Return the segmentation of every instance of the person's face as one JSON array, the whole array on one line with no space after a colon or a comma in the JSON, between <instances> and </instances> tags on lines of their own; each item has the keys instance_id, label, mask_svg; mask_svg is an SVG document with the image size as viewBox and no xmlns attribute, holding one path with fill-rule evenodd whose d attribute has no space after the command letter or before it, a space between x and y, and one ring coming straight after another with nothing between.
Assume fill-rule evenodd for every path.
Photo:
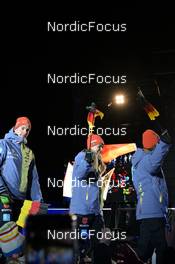
<instances>
[{"instance_id":1,"label":"person's face","mask_svg":"<svg viewBox=\"0 0 175 264\"><path fill-rule=\"evenodd\" d=\"M103 147L101 144L100 145L96 145L92 147L91 146L91 151L95 153L100 153Z\"/></svg>"},{"instance_id":2,"label":"person's face","mask_svg":"<svg viewBox=\"0 0 175 264\"><path fill-rule=\"evenodd\" d=\"M23 125L21 126L16 129L15 130L14 132L19 136L27 138L27 137L29 134L30 133L30 129L29 125Z\"/></svg>"}]
</instances>

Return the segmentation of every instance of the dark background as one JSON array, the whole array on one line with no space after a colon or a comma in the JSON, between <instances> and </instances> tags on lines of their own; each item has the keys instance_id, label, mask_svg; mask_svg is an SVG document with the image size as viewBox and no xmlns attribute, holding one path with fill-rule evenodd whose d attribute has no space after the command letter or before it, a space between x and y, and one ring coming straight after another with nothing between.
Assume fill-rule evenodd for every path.
<instances>
[{"instance_id":1,"label":"dark background","mask_svg":"<svg viewBox=\"0 0 175 264\"><path fill-rule=\"evenodd\" d=\"M13 12L13 16L9 17L11 27L7 32L7 60L8 68L6 81L1 99L5 105L1 110L0 120L1 126L0 134L1 138L14 124L18 116L28 116L32 123L32 129L29 139L29 145L34 151L42 189L45 202L53 202L59 206L64 206L61 189L47 188L47 178L63 179L68 160L72 161L77 153L86 146L86 136L47 136L47 126L66 127L71 127L76 124L87 128L87 113L86 106L95 101L99 109L105 113L103 120L96 119L95 127L127 127L127 136L104 136L105 144L136 142L140 146L142 132L148 128L156 129L154 122L150 121L136 100L137 87L140 86L147 99L159 110L161 123L168 128L174 143L175 123L175 65L174 20L172 7L159 9L129 8L112 8L103 12L99 10L96 14L92 8L84 15L85 7L83 12L75 13L72 9L48 8L47 12L36 11L34 7L30 13L28 7L20 7L24 9ZM77 73L83 74L94 73L98 75L127 75L127 81L126 85L95 84L47 85L47 76L48 72L65 75ZM85 23L92 21L99 23L127 23L127 32L107 32L103 33L93 32L54 32L47 32L47 21L55 21L59 23L72 23L76 20ZM175 183L174 174L175 168L174 155L174 144L165 162L166 177L170 195L170 206L175 206ZM113 104L109 109L107 105L118 91L123 91L127 98L127 104L120 108Z\"/></svg>"}]
</instances>

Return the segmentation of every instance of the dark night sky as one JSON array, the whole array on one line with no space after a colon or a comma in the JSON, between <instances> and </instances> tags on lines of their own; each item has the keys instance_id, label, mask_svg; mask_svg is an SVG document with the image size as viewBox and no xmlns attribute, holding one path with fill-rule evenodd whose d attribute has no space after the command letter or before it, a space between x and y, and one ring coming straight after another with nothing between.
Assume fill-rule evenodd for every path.
<instances>
[{"instance_id":1,"label":"dark night sky","mask_svg":"<svg viewBox=\"0 0 175 264\"><path fill-rule=\"evenodd\" d=\"M74 15L73 11L68 14L65 9L49 13L29 13L25 10L19 14L14 12L12 20L13 26L8 37L8 77L5 85L3 97L7 106L1 113L0 119L1 127L0 136L3 137L7 130L14 125L14 120L19 116L27 115L32 120L32 131L29 137L29 144L35 153L43 194L46 201L61 201L61 193L57 190L50 190L46 189L48 177L63 178L66 163L74 157L85 145L86 137L76 136L47 136L47 125L62 127L71 127L76 124L82 126L87 127L86 119L87 115L86 106L95 101L98 107L105 115L102 121L96 120L96 126L118 127L127 124L127 135L123 137L104 137L106 143L135 142L140 144L141 134L145 128L153 128L154 124L150 122L136 100L136 88L140 86L146 97L160 110L162 124L169 128L171 135L175 132L174 124L175 118L174 104L175 74L175 44L173 38L174 29L173 25L174 20L171 8L159 10L151 10L118 8L116 12L103 14L98 11L98 16L91 13L85 17L82 13ZM76 84L47 85L47 76L48 72L60 75L70 75L76 72L82 74L95 73L99 75L127 75L127 85L100 85L94 83L90 85ZM127 23L127 31L115 33L79 32L68 32L64 33L54 32L47 32L47 21L55 21L59 23L70 23L76 20L85 23L92 20L98 23ZM107 105L120 88L128 98L127 108L119 109L113 105L109 109ZM161 92L159 96L155 80L157 81Z\"/></svg>"}]
</instances>

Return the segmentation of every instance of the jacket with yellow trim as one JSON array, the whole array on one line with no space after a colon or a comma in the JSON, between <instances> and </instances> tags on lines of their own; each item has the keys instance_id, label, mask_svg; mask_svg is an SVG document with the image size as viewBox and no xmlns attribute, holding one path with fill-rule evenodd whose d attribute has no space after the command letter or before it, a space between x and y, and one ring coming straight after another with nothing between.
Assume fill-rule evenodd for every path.
<instances>
[{"instance_id":1,"label":"jacket with yellow trim","mask_svg":"<svg viewBox=\"0 0 175 264\"><path fill-rule=\"evenodd\" d=\"M20 188L21 173L22 161L21 144L24 143L24 139L13 132L13 128L5 135L4 139L0 139L0 193L9 193L13 199L23 200L27 198L26 195L28 194L25 192L20 192L19 188ZM30 183L30 199L35 200L41 201L42 199L42 195L40 187L39 181L35 160L32 160L32 161L29 168L29 175L30 179L28 179Z\"/></svg>"},{"instance_id":2,"label":"jacket with yellow trim","mask_svg":"<svg viewBox=\"0 0 175 264\"><path fill-rule=\"evenodd\" d=\"M168 194L167 187L162 168L162 164L169 150L171 145L164 142L160 140L152 151L146 152L142 149L138 148L132 158L132 176L133 182L137 195L137 203L136 216L137 220L147 218L157 218L166 216L168 205Z\"/></svg>"},{"instance_id":3,"label":"jacket with yellow trim","mask_svg":"<svg viewBox=\"0 0 175 264\"><path fill-rule=\"evenodd\" d=\"M99 183L98 176L95 171L91 164L88 163L85 158L86 153L85 151L81 151L75 158L74 167L73 166L72 185L72 196L70 204L70 213L84 215L92 214L99 215L101 211L100 210L100 205L99 188L100 184Z\"/></svg>"}]
</instances>

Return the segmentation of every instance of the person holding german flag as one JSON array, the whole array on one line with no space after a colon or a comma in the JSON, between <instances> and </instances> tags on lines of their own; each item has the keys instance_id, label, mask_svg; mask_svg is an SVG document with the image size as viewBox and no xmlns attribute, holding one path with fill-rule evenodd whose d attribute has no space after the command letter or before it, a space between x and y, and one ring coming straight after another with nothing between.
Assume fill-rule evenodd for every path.
<instances>
[{"instance_id":1,"label":"person holding german flag","mask_svg":"<svg viewBox=\"0 0 175 264\"><path fill-rule=\"evenodd\" d=\"M166 129L161 128L159 135L151 129L144 131L142 135L142 142L143 148L138 148L132 158L132 174L134 186L137 194L137 199L136 218L140 223L140 234L138 244L137 253L142 261L147 262L152 256L155 249L156 254L156 264L161 264L166 263L165 256L167 245L165 235L165 227L167 224L168 198L168 194L165 177L162 169L162 165L170 149L171 143L171 137ZM145 111L151 120L155 120L159 116L159 112L146 100L140 89L138 96L139 96Z\"/></svg>"},{"instance_id":2,"label":"person holding german flag","mask_svg":"<svg viewBox=\"0 0 175 264\"><path fill-rule=\"evenodd\" d=\"M103 139L99 135L92 133L96 116L102 116L100 111L95 108L95 104L92 104L90 108L87 109L91 111L89 111L87 119L89 126L89 134L87 138L87 147L76 155L73 168L73 172L72 179L75 183L72 189L72 196L70 204L70 214L74 214L77 215L77 222L79 227L85 224L88 225L88 230L95 230L95 234L91 238L87 236L86 242L84 239L79 241L79 253L80 261L87 257L94 258L94 254L97 243L96 234L98 232L103 228L104 224L103 218L101 213L100 202L100 187L99 183L100 177L106 171L106 167L101 158L101 153L104 143Z\"/></svg>"}]
</instances>

